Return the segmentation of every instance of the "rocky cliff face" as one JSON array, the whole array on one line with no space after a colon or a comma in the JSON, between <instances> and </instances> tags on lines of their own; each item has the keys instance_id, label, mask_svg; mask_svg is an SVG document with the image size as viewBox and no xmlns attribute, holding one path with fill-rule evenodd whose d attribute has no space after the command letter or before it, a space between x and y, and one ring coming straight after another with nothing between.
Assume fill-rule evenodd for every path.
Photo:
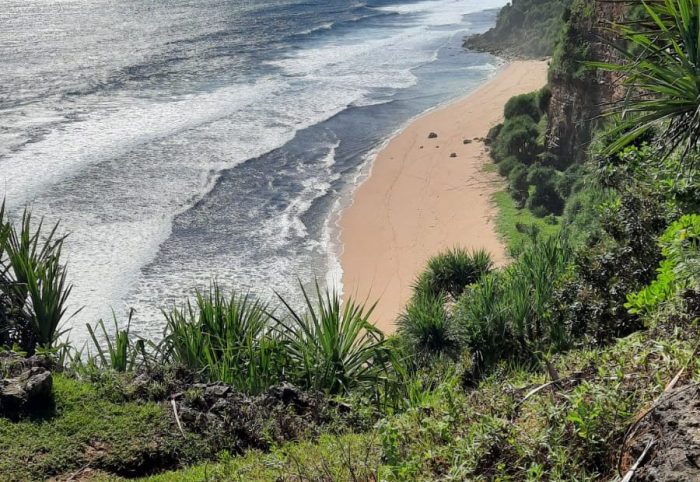
<instances>
[{"instance_id":1,"label":"rocky cliff face","mask_svg":"<svg viewBox=\"0 0 700 482\"><path fill-rule=\"evenodd\" d=\"M583 161L591 141L592 133L598 121L604 105L621 99L624 94L618 74L598 71L593 72L586 69L582 62L592 60L609 62L615 60L615 50L610 44L612 35L608 28L611 22L619 22L625 19L628 8L624 2L577 0L571 6L562 35L562 39L553 57L549 77L552 94L549 110L549 124L546 135L546 150L558 159L561 164L568 165Z\"/></svg>"}]
</instances>

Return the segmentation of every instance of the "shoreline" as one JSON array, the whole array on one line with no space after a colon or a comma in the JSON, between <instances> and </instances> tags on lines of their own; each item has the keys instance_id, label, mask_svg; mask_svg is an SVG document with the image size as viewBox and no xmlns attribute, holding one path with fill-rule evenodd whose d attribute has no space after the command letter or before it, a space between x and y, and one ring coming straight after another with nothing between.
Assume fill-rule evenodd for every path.
<instances>
[{"instance_id":1,"label":"shoreline","mask_svg":"<svg viewBox=\"0 0 700 482\"><path fill-rule=\"evenodd\" d=\"M482 169L490 160L486 147L479 139L484 138L491 127L502 120L503 107L510 97L538 89L546 84L546 61L516 61L504 65L493 77L473 91L449 103L437 106L416 117L380 146L370 162L366 175L359 177L349 202L338 215L340 248L339 259L342 270L343 296L373 302L379 300L374 313L375 324L386 333L394 332L394 322L410 297L412 283L430 257L447 248L461 246L470 249L487 248L498 265L506 261L505 248L495 229L494 217L497 212L491 198L498 190L499 174L486 172ZM428 139L429 132L437 132L438 138Z\"/></svg>"}]
</instances>

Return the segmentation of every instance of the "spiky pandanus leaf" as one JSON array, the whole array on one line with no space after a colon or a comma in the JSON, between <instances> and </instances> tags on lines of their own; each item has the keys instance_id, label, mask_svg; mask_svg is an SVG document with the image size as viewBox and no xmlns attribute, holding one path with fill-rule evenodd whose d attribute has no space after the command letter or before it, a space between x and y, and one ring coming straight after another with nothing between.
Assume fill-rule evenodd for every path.
<instances>
[{"instance_id":1,"label":"spiky pandanus leaf","mask_svg":"<svg viewBox=\"0 0 700 482\"><path fill-rule=\"evenodd\" d=\"M642 2L648 18L645 22L638 22L633 25L617 25L613 27L628 43L628 47L619 49L623 62L618 64L601 62L589 62L588 66L623 73L629 93L624 100L612 106L608 111L607 115L622 114L623 121L611 133L619 137L605 149L608 154L616 153L652 128L661 128L658 141L665 155L681 147L685 153L697 149L700 139L700 0L660 0Z\"/></svg>"},{"instance_id":2,"label":"spiky pandanus leaf","mask_svg":"<svg viewBox=\"0 0 700 482\"><path fill-rule=\"evenodd\" d=\"M337 292L330 290L323 291L315 284L316 299L312 300L306 288L300 283L306 311L300 312L292 307L283 297L277 295L287 310L287 317L273 316L286 346L296 381L303 384L305 388L324 391L331 394L345 394L356 388L374 388L385 379L389 361L384 336L369 320L375 305L368 309L351 299L342 304Z\"/></svg>"}]
</instances>

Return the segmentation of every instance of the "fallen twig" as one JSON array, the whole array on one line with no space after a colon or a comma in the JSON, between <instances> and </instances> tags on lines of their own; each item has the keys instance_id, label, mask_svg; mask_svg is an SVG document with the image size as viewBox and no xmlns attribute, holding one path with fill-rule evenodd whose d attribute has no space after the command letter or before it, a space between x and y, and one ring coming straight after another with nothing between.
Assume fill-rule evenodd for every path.
<instances>
[{"instance_id":1,"label":"fallen twig","mask_svg":"<svg viewBox=\"0 0 700 482\"><path fill-rule=\"evenodd\" d=\"M636 471L639 467L646 457L649 451L655 443L654 439L647 444L647 445L643 452L623 478L621 482L630 482L634 476Z\"/></svg>"},{"instance_id":2,"label":"fallen twig","mask_svg":"<svg viewBox=\"0 0 700 482\"><path fill-rule=\"evenodd\" d=\"M176 422L179 429L184 438L185 435L181 424L177 409L177 407L175 399L171 399L171 404Z\"/></svg>"},{"instance_id":3,"label":"fallen twig","mask_svg":"<svg viewBox=\"0 0 700 482\"><path fill-rule=\"evenodd\" d=\"M686 363L666 386L664 390L653 402L650 407L637 416L634 421L626 431L622 441L620 453L618 459L618 472L621 472L622 460L627 442L633 436L642 420L656 409L661 403L666 394L672 390L683 375L686 369L692 361L693 361L700 350L700 344L698 344L690 356L688 363ZM695 385L692 383L691 387Z\"/></svg>"}]
</instances>

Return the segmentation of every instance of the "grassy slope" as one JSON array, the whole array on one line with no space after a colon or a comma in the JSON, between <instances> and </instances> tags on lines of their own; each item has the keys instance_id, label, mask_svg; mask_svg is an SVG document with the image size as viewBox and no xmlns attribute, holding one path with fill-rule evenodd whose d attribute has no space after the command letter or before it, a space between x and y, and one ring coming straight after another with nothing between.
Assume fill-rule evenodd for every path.
<instances>
[{"instance_id":1,"label":"grassy slope","mask_svg":"<svg viewBox=\"0 0 700 482\"><path fill-rule=\"evenodd\" d=\"M0 480L40 480L51 474L65 474L89 467L125 474L142 472L149 468L172 467L176 460L194 460L199 448L196 439L184 440L174 429L170 414L162 407L153 403L116 403L108 399L105 393L100 393L90 384L54 375L54 389L55 407L49 407L43 416L13 422L0 417Z\"/></svg>"},{"instance_id":2,"label":"grassy slope","mask_svg":"<svg viewBox=\"0 0 700 482\"><path fill-rule=\"evenodd\" d=\"M473 391L460 390L458 375L451 376L434 392L426 393L421 404L401 415L386 417L371 433L342 436L326 436L317 441L285 445L267 454L253 452L241 457L226 457L218 463L201 465L147 479L153 481L240 480L251 481L308 480L373 480L371 473L387 480L539 480L540 475L547 474L551 480L592 480L612 474L623 433L634 416L658 396L680 368L689 364L688 376L700 382L700 359L689 360L698 337L697 327L657 329L635 334L609 347L591 350L577 350L555 357L552 361L562 380L557 386L549 386L528 397L530 391L550 381L545 371L528 371L515 366L503 366Z\"/></svg>"},{"instance_id":3,"label":"grassy slope","mask_svg":"<svg viewBox=\"0 0 700 482\"><path fill-rule=\"evenodd\" d=\"M498 208L498 215L496 221L496 228L499 234L503 239L507 247L510 252L516 252L524 244L530 241L529 235L525 232L518 230L518 226L535 226L541 236L547 236L555 234L560 230L560 224L548 224L545 219L534 216L530 210L517 208L515 202L509 193L505 191L500 191L494 195L494 201Z\"/></svg>"}]
</instances>

